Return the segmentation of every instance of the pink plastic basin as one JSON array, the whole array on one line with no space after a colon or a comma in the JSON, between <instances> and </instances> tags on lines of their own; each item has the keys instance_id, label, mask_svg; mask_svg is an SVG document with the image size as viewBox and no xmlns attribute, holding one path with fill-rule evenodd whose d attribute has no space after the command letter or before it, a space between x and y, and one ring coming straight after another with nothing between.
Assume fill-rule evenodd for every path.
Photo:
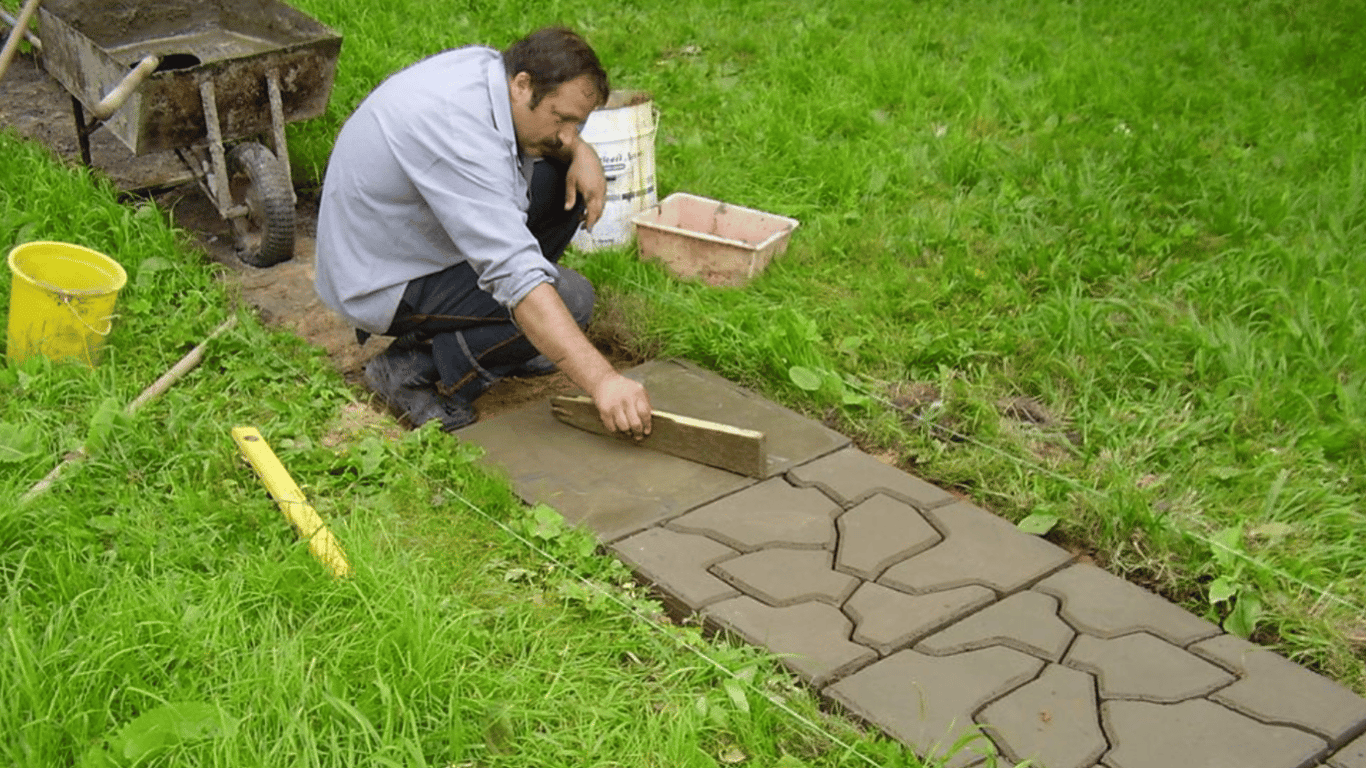
<instances>
[{"instance_id":1,"label":"pink plastic basin","mask_svg":"<svg viewBox=\"0 0 1366 768\"><path fill-rule=\"evenodd\" d=\"M674 274L682 278L699 279L716 286L742 286L765 269L772 258L785 252L792 232L800 223L795 219L685 193L679 192L670 195L657 205L633 217L641 258L660 260Z\"/></svg>"}]
</instances>

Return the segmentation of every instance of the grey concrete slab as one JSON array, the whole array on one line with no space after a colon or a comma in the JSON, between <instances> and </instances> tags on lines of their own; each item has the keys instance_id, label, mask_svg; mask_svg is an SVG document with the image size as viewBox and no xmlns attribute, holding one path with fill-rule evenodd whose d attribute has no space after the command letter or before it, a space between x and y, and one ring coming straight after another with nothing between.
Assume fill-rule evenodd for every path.
<instances>
[{"instance_id":1,"label":"grey concrete slab","mask_svg":"<svg viewBox=\"0 0 1366 768\"><path fill-rule=\"evenodd\" d=\"M1327 764L1333 768L1366 768L1366 734L1353 740L1330 757Z\"/></svg>"},{"instance_id":2,"label":"grey concrete slab","mask_svg":"<svg viewBox=\"0 0 1366 768\"><path fill-rule=\"evenodd\" d=\"M504 471L517 495L528 503L545 503L559 511L570 523L584 526L609 543L755 483L753 479L691 462L611 438L594 435L558 422L551 414L548 400L462 429L456 434L460 439L476 443L487 451L482 461Z\"/></svg>"},{"instance_id":3,"label":"grey concrete slab","mask_svg":"<svg viewBox=\"0 0 1366 768\"><path fill-rule=\"evenodd\" d=\"M882 493L901 499L922 509L932 508L952 501L956 498L952 494L880 461L857 449L849 448L795 468L789 474L799 484L819 487L845 504L852 504L876 493Z\"/></svg>"},{"instance_id":4,"label":"grey concrete slab","mask_svg":"<svg viewBox=\"0 0 1366 768\"><path fill-rule=\"evenodd\" d=\"M953 753L953 746L971 733L975 726L973 715L978 709L1034 678L1044 665L1043 661L1007 648L993 647L946 657L927 656L912 650L903 650L864 668L826 688L825 693L859 716L909 745L925 759L941 758ZM968 765L976 756L955 755L948 765Z\"/></svg>"},{"instance_id":5,"label":"grey concrete slab","mask_svg":"<svg viewBox=\"0 0 1366 768\"><path fill-rule=\"evenodd\" d=\"M979 718L1002 751L1013 762L1031 761L1046 768L1092 768L1109 747L1099 721L1094 679L1088 674L1056 665L1048 665L1039 677L986 707Z\"/></svg>"},{"instance_id":6,"label":"grey concrete slab","mask_svg":"<svg viewBox=\"0 0 1366 768\"><path fill-rule=\"evenodd\" d=\"M1139 631L1146 631L1181 647L1223 633L1218 627L1140 587L1089 564L1075 564L1036 584L1035 589L1061 599L1061 616L1075 627L1096 637L1111 638Z\"/></svg>"},{"instance_id":7,"label":"grey concrete slab","mask_svg":"<svg viewBox=\"0 0 1366 768\"><path fill-rule=\"evenodd\" d=\"M1073 558L1068 552L1038 537L1022 532L1014 525L967 502L959 502L924 513L945 536L944 542L888 568L878 581L884 585L912 592L935 591L972 584L980 584L1002 592L1014 591L1066 564Z\"/></svg>"},{"instance_id":8,"label":"grey concrete slab","mask_svg":"<svg viewBox=\"0 0 1366 768\"><path fill-rule=\"evenodd\" d=\"M975 585L920 595L911 595L870 582L864 582L844 605L844 611L856 622L852 640L870 646L883 657L912 643L917 639L991 602L995 596L991 590Z\"/></svg>"},{"instance_id":9,"label":"grey concrete slab","mask_svg":"<svg viewBox=\"0 0 1366 768\"><path fill-rule=\"evenodd\" d=\"M772 478L731 496L723 498L670 521L668 527L681 531L709 535L730 546L746 552L766 547L811 548L833 549L836 539L835 517L842 511L838 505L816 489L793 487L781 478Z\"/></svg>"},{"instance_id":10,"label":"grey concrete slab","mask_svg":"<svg viewBox=\"0 0 1366 768\"><path fill-rule=\"evenodd\" d=\"M1082 634L1069 650L1065 664L1095 674L1099 682L1100 695L1106 699L1119 698L1172 703L1204 695L1235 682L1236 678L1219 667L1152 635L1143 632L1112 639L1101 639Z\"/></svg>"},{"instance_id":11,"label":"grey concrete slab","mask_svg":"<svg viewBox=\"0 0 1366 768\"><path fill-rule=\"evenodd\" d=\"M655 360L625 371L625 375L645 384L654 409L764 432L769 459L766 477L770 477L848 445L849 438L686 360Z\"/></svg>"},{"instance_id":12,"label":"grey concrete slab","mask_svg":"<svg viewBox=\"0 0 1366 768\"><path fill-rule=\"evenodd\" d=\"M676 615L687 615L708 604L740 595L736 589L710 573L707 568L718 561L738 556L738 552L710 538L658 528L653 528L613 544L611 550L662 593L667 607Z\"/></svg>"},{"instance_id":13,"label":"grey concrete slab","mask_svg":"<svg viewBox=\"0 0 1366 768\"><path fill-rule=\"evenodd\" d=\"M1262 724L1203 698L1174 704L1160 704L1136 701L1112 701L1101 704L1103 723L1113 745L1104 762L1114 768L1172 768L1176 766L1198 766L1202 768L1308 768L1325 750L1326 742L1297 729Z\"/></svg>"},{"instance_id":14,"label":"grey concrete slab","mask_svg":"<svg viewBox=\"0 0 1366 768\"><path fill-rule=\"evenodd\" d=\"M781 607L767 606L745 595L707 607L702 614L710 625L729 631L750 642L784 655L783 663L805 680L818 687L832 677L873 660L877 655L869 649L848 640L852 627L849 619L834 606L817 602Z\"/></svg>"},{"instance_id":15,"label":"grey concrete slab","mask_svg":"<svg viewBox=\"0 0 1366 768\"><path fill-rule=\"evenodd\" d=\"M1335 745L1362 732L1366 725L1366 700L1336 682L1295 664L1273 652L1231 635L1222 635L1191 646L1192 651L1228 666L1241 676L1238 682L1212 695L1212 699L1260 720L1296 725L1321 735Z\"/></svg>"},{"instance_id":16,"label":"grey concrete slab","mask_svg":"<svg viewBox=\"0 0 1366 768\"><path fill-rule=\"evenodd\" d=\"M836 561L839 568L867 580L874 580L890 565L919 553L940 542L942 537L915 508L905 502L878 493L850 509L838 518L839 542Z\"/></svg>"},{"instance_id":17,"label":"grey concrete slab","mask_svg":"<svg viewBox=\"0 0 1366 768\"><path fill-rule=\"evenodd\" d=\"M918 645L916 649L936 655L944 655L997 645L1009 647L1054 662L1059 662L1076 635L1075 631L1058 617L1058 601L1053 597L1032 591L1024 591L1011 596L927 638Z\"/></svg>"},{"instance_id":18,"label":"grey concrete slab","mask_svg":"<svg viewBox=\"0 0 1366 768\"><path fill-rule=\"evenodd\" d=\"M484 463L504 470L517 494L528 503L545 503L557 509L571 523L584 525L605 541L611 542L755 483L753 479L691 462L622 440L590 434L561 423L552 416L548 400L461 429L456 436L485 448ZM646 384L655 408L764 431L770 456L769 474L775 474L849 444L845 437L692 364L679 361L652 361L624 373Z\"/></svg>"},{"instance_id":19,"label":"grey concrete slab","mask_svg":"<svg viewBox=\"0 0 1366 768\"><path fill-rule=\"evenodd\" d=\"M769 548L720 563L713 571L747 594L773 606L789 605L815 600L839 607L861 582L855 577L833 571L831 553L820 550L799 550L783 548Z\"/></svg>"}]
</instances>

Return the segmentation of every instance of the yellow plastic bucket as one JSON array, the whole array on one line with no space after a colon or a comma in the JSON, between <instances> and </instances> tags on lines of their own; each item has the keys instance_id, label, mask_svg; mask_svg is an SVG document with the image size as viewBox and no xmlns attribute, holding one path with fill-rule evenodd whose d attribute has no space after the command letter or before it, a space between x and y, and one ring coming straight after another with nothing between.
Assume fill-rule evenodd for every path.
<instances>
[{"instance_id":1,"label":"yellow plastic bucket","mask_svg":"<svg viewBox=\"0 0 1366 768\"><path fill-rule=\"evenodd\" d=\"M128 279L121 265L106 255L78 245L48 241L36 241L15 246L8 255L8 266L13 276L10 296L7 355L15 363L35 354L55 359L73 358L91 366L96 364L105 339L112 328L116 298Z\"/></svg>"}]
</instances>

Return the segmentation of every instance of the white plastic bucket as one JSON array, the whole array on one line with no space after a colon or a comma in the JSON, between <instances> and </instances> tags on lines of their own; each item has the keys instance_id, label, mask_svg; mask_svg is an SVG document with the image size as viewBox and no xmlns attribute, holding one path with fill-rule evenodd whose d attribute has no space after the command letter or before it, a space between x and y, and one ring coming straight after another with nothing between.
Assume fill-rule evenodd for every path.
<instances>
[{"instance_id":1,"label":"white plastic bucket","mask_svg":"<svg viewBox=\"0 0 1366 768\"><path fill-rule=\"evenodd\" d=\"M657 126L657 111L648 91L613 91L606 105L591 113L580 136L595 148L603 165L607 183L606 198L603 213L591 232L581 228L573 238L573 245L582 252L625 246L634 239L634 225L631 218L657 204L654 143Z\"/></svg>"}]
</instances>

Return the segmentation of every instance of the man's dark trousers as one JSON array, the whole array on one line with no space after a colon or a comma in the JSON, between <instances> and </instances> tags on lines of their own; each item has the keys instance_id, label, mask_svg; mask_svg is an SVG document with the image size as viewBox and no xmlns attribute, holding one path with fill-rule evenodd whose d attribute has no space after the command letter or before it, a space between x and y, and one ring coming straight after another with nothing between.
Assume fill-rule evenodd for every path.
<instances>
[{"instance_id":1,"label":"man's dark trousers","mask_svg":"<svg viewBox=\"0 0 1366 768\"><path fill-rule=\"evenodd\" d=\"M468 263L462 263L409 282L387 335L401 338L403 345L430 340L439 381L438 391L470 402L500 378L510 375L539 353L513 321L509 311L477 286L477 276ZM528 226L549 262L557 263L579 227L585 208L581 195L573 209L564 211L566 163L547 159L536 163L531 181ZM578 272L559 265L560 277L555 287L575 320L584 329L591 318L595 297L591 283Z\"/></svg>"}]
</instances>

